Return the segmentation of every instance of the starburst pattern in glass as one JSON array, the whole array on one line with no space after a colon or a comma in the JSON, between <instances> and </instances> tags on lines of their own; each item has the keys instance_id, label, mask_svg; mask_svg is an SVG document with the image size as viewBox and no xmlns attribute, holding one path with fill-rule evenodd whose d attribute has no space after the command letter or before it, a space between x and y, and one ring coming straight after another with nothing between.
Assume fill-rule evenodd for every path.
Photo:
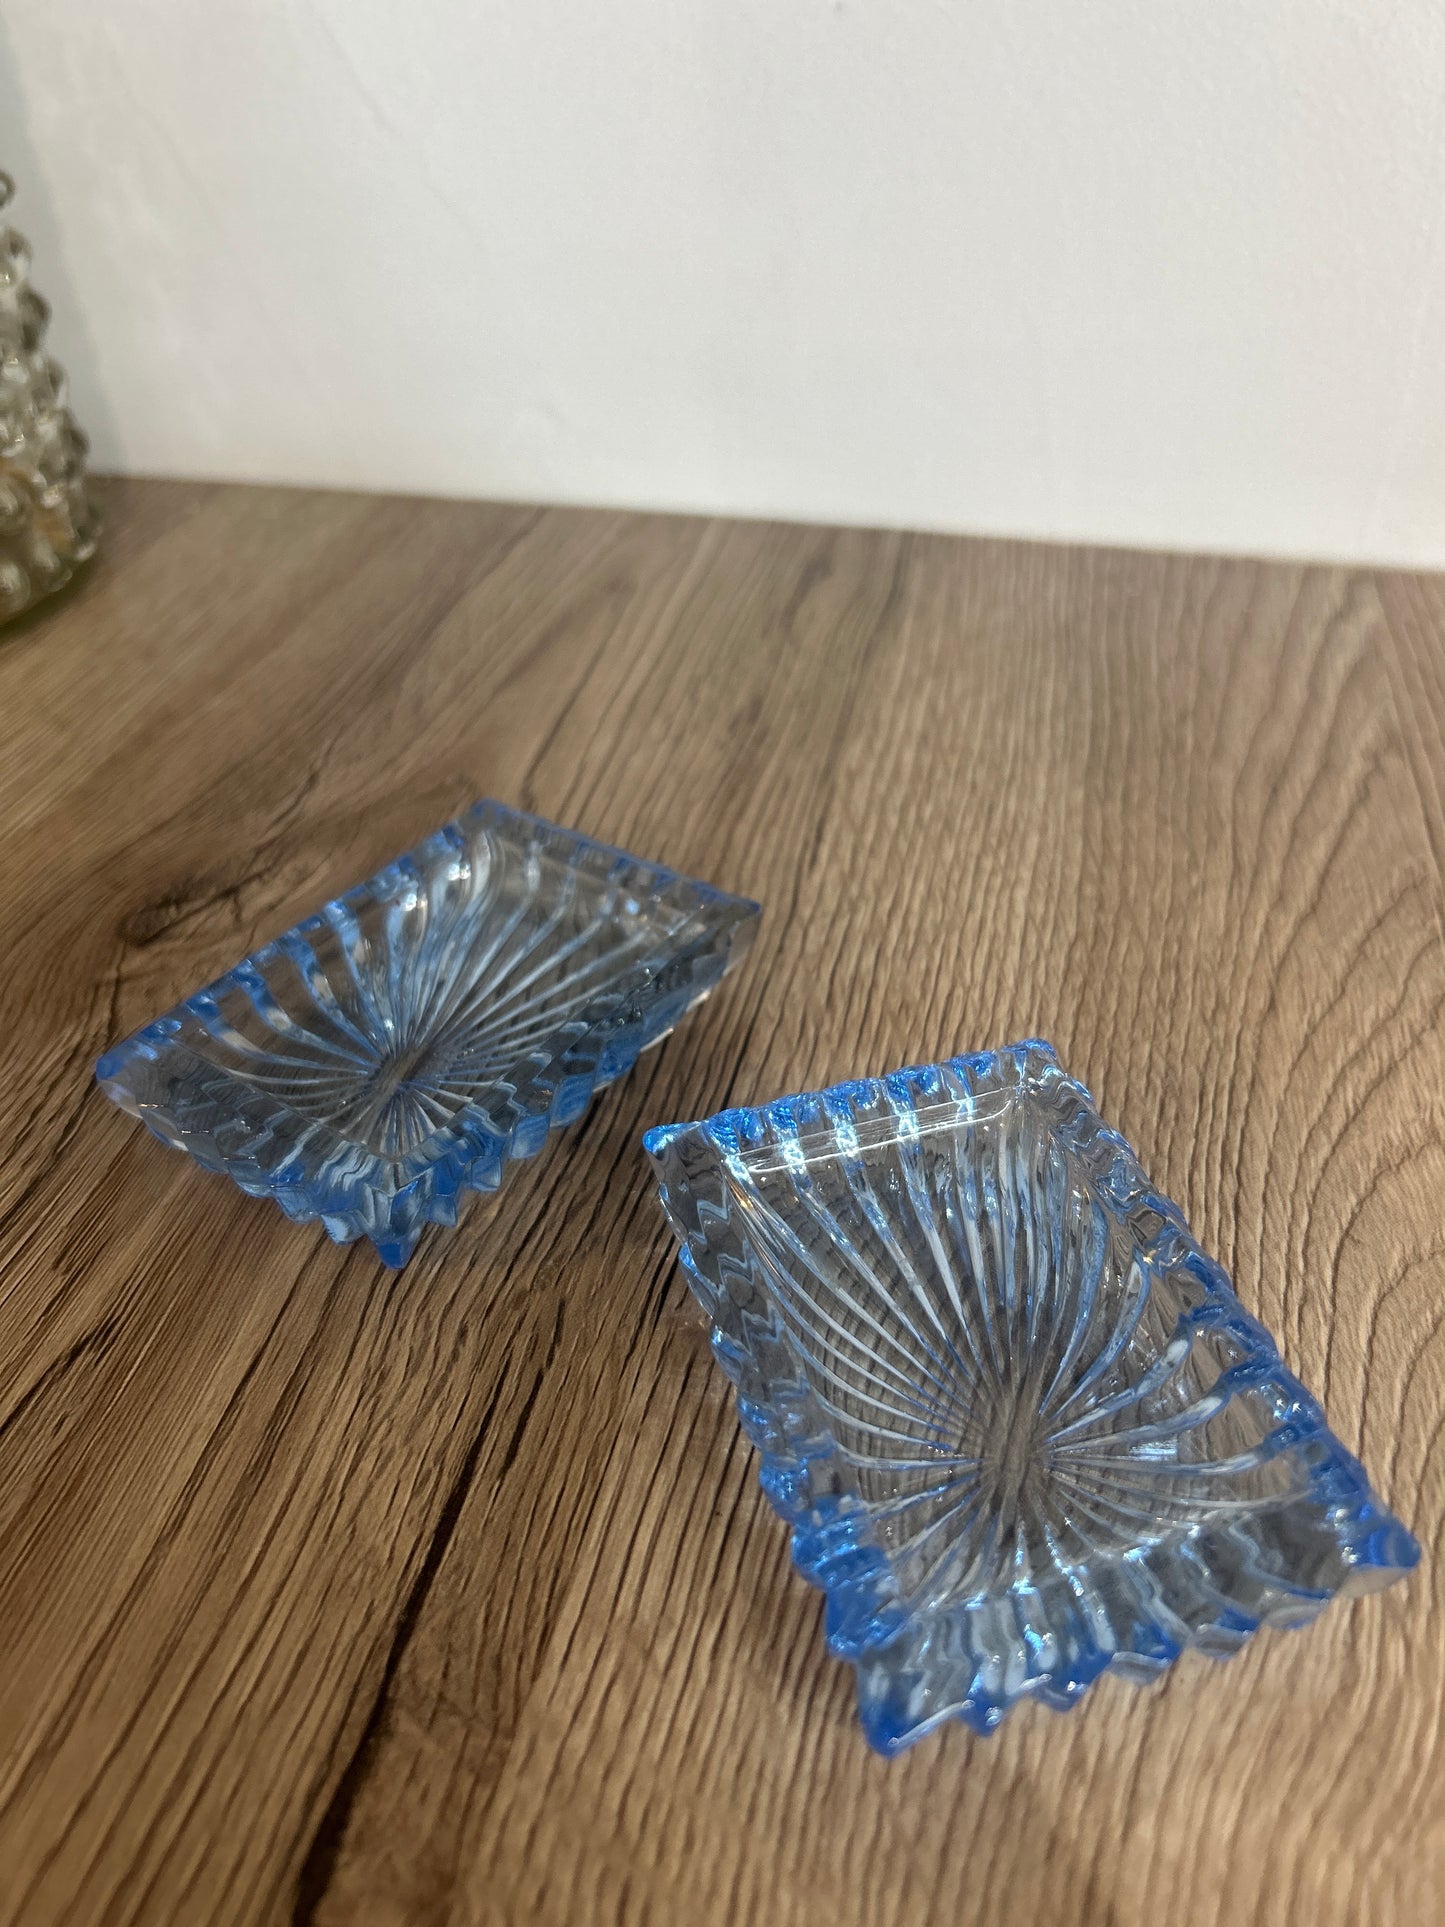
<instances>
[{"instance_id":1,"label":"starburst pattern in glass","mask_svg":"<svg viewBox=\"0 0 1445 1927\"><path fill-rule=\"evenodd\" d=\"M893 1754L951 1716L987 1733L1024 1696L1067 1708L1106 1667L1137 1680L1155 1676L1188 1646L1223 1657L1261 1624L1300 1625L1334 1595L1389 1583L1419 1555L1217 1267L1046 1044L1030 1043L652 1131L645 1140L693 1290L713 1323L713 1352L736 1385L740 1421L761 1452L764 1491L793 1528L794 1561L826 1593L829 1646L856 1663L863 1729L878 1750Z\"/></svg>"},{"instance_id":2,"label":"starburst pattern in glass","mask_svg":"<svg viewBox=\"0 0 1445 1927\"><path fill-rule=\"evenodd\" d=\"M403 1265L427 1222L453 1223L462 1195L496 1190L509 1163L539 1150L549 1130L576 1120L598 1087L618 1077L717 983L750 942L758 906L494 802L483 802L103 1056L96 1073L107 1094L164 1139L300 1220L318 1219L337 1242L369 1236L388 1265Z\"/></svg>"}]
</instances>

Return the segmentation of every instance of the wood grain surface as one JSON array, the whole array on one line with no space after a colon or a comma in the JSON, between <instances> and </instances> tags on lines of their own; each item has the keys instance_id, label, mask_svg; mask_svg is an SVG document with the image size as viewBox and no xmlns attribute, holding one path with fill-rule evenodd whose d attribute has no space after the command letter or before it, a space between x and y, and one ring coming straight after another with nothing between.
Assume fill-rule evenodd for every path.
<instances>
[{"instance_id":1,"label":"wood grain surface","mask_svg":"<svg viewBox=\"0 0 1445 1927\"><path fill-rule=\"evenodd\" d=\"M859 1927L912 1923L1428 1923L1445 1918L1445 1643L1439 1557L1445 1506L1445 953L1445 587L1417 577L888 534L173 484L114 484L103 558L72 594L0 637L0 1914L17 1923L719 1923ZM1070 1716L1024 1707L989 1741L951 1727L891 1765L868 1754L852 1721L850 1672L824 1654L820 1599L795 1574L676 1269L638 1144L645 1125L1035 1032L1049 1036L1190 1217L1425 1551L1410 1582L1216 1664L1191 1655L1146 1692L1105 1679ZM97 1051L481 794L501 796L764 901L759 946L726 988L507 1187L495 1215L432 1234L399 1276L206 1176L109 1107L90 1081Z\"/></svg>"}]
</instances>

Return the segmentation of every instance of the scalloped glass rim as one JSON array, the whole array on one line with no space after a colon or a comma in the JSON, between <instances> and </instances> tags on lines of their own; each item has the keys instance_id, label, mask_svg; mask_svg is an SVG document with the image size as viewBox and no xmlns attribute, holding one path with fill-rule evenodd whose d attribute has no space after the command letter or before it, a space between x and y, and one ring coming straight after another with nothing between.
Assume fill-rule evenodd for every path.
<instances>
[{"instance_id":1,"label":"scalloped glass rim","mask_svg":"<svg viewBox=\"0 0 1445 1927\"><path fill-rule=\"evenodd\" d=\"M792 1531L796 1567L826 1594L829 1650L856 1665L860 1719L871 1746L891 1757L949 1718L987 1734L1022 1698L1068 1709L1106 1669L1140 1682L1158 1676L1188 1646L1224 1658L1262 1624L1303 1625L1335 1594L1373 1590L1413 1567L1420 1554L1226 1278L1045 1042L1004 1048L650 1130L643 1138L691 1288L712 1325L712 1352L735 1386L740 1424L762 1454L761 1485Z\"/></svg>"},{"instance_id":2,"label":"scalloped glass rim","mask_svg":"<svg viewBox=\"0 0 1445 1927\"><path fill-rule=\"evenodd\" d=\"M427 1223L453 1224L466 1193L496 1191L509 1164L538 1152L550 1131L577 1120L598 1088L617 1079L717 984L751 944L760 906L530 814L485 799L104 1054L95 1074L109 1097L163 1140L299 1221L318 1219L336 1243L369 1236L387 1265L404 1265Z\"/></svg>"}]
</instances>

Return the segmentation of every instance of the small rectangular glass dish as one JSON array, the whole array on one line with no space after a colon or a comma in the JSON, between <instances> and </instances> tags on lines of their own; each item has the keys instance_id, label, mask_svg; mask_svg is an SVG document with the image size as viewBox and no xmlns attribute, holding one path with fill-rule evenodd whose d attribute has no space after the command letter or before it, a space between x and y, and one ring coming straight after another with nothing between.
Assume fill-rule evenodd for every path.
<instances>
[{"instance_id":1,"label":"small rectangular glass dish","mask_svg":"<svg viewBox=\"0 0 1445 1927\"><path fill-rule=\"evenodd\" d=\"M861 1724L871 1745L890 1756L949 1718L987 1734L1023 1698L1068 1709L1107 1668L1137 1682L1156 1677L1188 1647L1223 1658L1261 1625L1302 1625L1333 1596L1385 1586L1416 1563L1419 1552L1213 1261L1046 1043L1027 1043L652 1130L644 1140L691 1287L711 1323L713 1354L735 1385L739 1420L761 1455L764 1493L793 1530L792 1555L803 1576L825 1591L828 1645L856 1666Z\"/></svg>"},{"instance_id":2,"label":"small rectangular glass dish","mask_svg":"<svg viewBox=\"0 0 1445 1927\"><path fill-rule=\"evenodd\" d=\"M453 1224L465 1193L496 1191L509 1164L539 1151L550 1131L579 1119L597 1089L619 1077L719 982L752 942L759 906L494 801L483 801L105 1054L95 1069L104 1092L162 1139L299 1221L317 1219L337 1243L369 1236L386 1265L404 1265L427 1223Z\"/></svg>"}]
</instances>

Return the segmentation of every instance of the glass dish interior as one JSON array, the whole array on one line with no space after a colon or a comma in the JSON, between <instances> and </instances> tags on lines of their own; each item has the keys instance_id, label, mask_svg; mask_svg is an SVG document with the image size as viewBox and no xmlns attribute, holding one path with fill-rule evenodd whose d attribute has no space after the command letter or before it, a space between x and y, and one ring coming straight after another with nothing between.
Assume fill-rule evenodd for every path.
<instances>
[{"instance_id":1,"label":"glass dish interior","mask_svg":"<svg viewBox=\"0 0 1445 1927\"><path fill-rule=\"evenodd\" d=\"M1207 1516L1232 1517L1274 1506L1306 1489L1308 1466L1281 1450L1279 1390L1252 1368L1248 1333L1197 1318L1210 1294L1147 1201L1122 1210L1106 1191L1109 1162L1069 1130L1069 1089L1021 1085L958 1102L835 1116L813 1128L782 1130L727 1161L728 1181L780 1323L837 1456L833 1477L868 1512L872 1539L886 1553L904 1604L937 1607L1029 1581L1038 1572L1135 1551Z\"/></svg>"}]
</instances>

